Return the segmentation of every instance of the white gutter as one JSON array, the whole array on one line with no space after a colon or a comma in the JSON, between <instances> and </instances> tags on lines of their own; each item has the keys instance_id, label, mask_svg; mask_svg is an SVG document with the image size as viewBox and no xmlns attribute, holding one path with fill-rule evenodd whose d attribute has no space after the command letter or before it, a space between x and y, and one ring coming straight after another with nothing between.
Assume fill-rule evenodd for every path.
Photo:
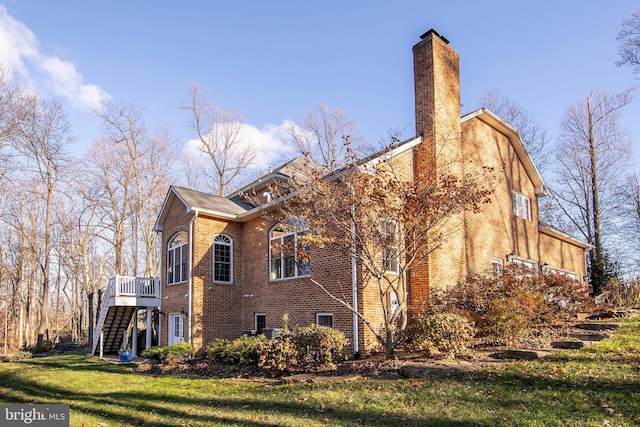
<instances>
[{"instance_id":1,"label":"white gutter","mask_svg":"<svg viewBox=\"0 0 640 427\"><path fill-rule=\"evenodd\" d=\"M355 240L356 236L355 222L353 222L351 231L352 237L352 254L351 258L352 278L352 307L354 311L353 316L353 332L354 350L354 354L359 353L359 346L358 317L357 313L358 311L358 298L357 267L357 263L355 254L356 248ZM355 207L353 205L351 208L352 219L354 216Z\"/></svg>"},{"instance_id":2,"label":"white gutter","mask_svg":"<svg viewBox=\"0 0 640 427\"><path fill-rule=\"evenodd\" d=\"M193 209L194 214L190 221L189 226L189 263L188 286L188 343L193 345L192 338L192 298L193 276L193 258L194 260L193 251L193 225L195 220L198 216L199 212L197 209Z\"/></svg>"}]
</instances>

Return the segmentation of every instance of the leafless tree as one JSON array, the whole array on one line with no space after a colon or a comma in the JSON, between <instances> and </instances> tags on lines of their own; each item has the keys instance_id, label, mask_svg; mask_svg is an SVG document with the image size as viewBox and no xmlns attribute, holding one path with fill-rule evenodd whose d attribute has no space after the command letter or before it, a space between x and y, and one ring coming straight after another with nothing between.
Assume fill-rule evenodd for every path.
<instances>
[{"instance_id":1,"label":"leafless tree","mask_svg":"<svg viewBox=\"0 0 640 427\"><path fill-rule=\"evenodd\" d=\"M323 167L330 171L336 170L348 164L354 153L361 157L367 154L364 139L361 134L358 125L341 110L330 110L326 104L321 104L316 107L316 112L310 112L301 123L289 125L288 132L292 139L288 142L299 154L315 164Z\"/></svg>"},{"instance_id":2,"label":"leafless tree","mask_svg":"<svg viewBox=\"0 0 640 427\"><path fill-rule=\"evenodd\" d=\"M551 141L546 132L524 107L507 97L502 95L498 90L493 90L485 94L480 102L480 105L490 110L518 131L528 152L531 156L536 166L542 174L549 165L550 157L549 143Z\"/></svg>"},{"instance_id":3,"label":"leafless tree","mask_svg":"<svg viewBox=\"0 0 640 427\"><path fill-rule=\"evenodd\" d=\"M624 65L633 67L634 73L640 73L640 10L631 15L631 17L624 19L623 22L622 27L617 37L620 44L619 49L620 60L616 62L616 65L620 66Z\"/></svg>"},{"instance_id":4,"label":"leafless tree","mask_svg":"<svg viewBox=\"0 0 640 427\"><path fill-rule=\"evenodd\" d=\"M591 284L596 295L602 292L606 283L605 251L603 233L615 224L605 221L616 217L615 210L620 204L617 198L620 184L630 156L630 141L618 121L624 107L631 102L631 95L629 91L615 96L598 90L568 109L561 123L561 134L555 152L555 160L559 166L554 195L560 206L580 232L585 240L593 245L589 258Z\"/></svg>"},{"instance_id":5,"label":"leafless tree","mask_svg":"<svg viewBox=\"0 0 640 427\"><path fill-rule=\"evenodd\" d=\"M182 108L190 112L190 117L187 122L188 129L195 134L197 139L195 148L203 154L210 160L211 172L206 168L205 173L211 180L209 190L223 197L227 192L241 176L244 171L257 159L257 151L243 133L244 118L239 114L224 110L211 103L207 93L201 89L199 85L194 83L189 88L189 101L183 104Z\"/></svg>"},{"instance_id":6,"label":"leafless tree","mask_svg":"<svg viewBox=\"0 0 640 427\"><path fill-rule=\"evenodd\" d=\"M40 267L42 271L41 310L38 328L37 346L41 345L45 335L47 322L49 294L52 254L52 220L54 199L61 172L68 161L68 149L73 140L70 131L70 126L65 112L59 102L54 100L40 100L35 95L29 97L27 103L28 113L23 116L17 128L14 147L22 156L24 170L33 175L37 183L38 192L45 202L42 221L43 225L42 258Z\"/></svg>"},{"instance_id":7,"label":"leafless tree","mask_svg":"<svg viewBox=\"0 0 640 427\"><path fill-rule=\"evenodd\" d=\"M152 230L154 223L168 185L172 161L168 149L168 142L172 139L167 129L161 129L150 136L147 131L141 111L131 103L106 103L96 114L103 124L104 135L102 140L96 142L91 150L94 165L93 176L98 183L102 193L94 195L104 202L105 212L112 235L115 252L114 266L116 274L124 274L125 249L129 249L131 259L128 274L137 275L138 267L142 264L145 277L157 274L156 235ZM137 246L138 241L142 242L143 261L139 261ZM130 246L125 248L127 240Z\"/></svg>"}]
</instances>

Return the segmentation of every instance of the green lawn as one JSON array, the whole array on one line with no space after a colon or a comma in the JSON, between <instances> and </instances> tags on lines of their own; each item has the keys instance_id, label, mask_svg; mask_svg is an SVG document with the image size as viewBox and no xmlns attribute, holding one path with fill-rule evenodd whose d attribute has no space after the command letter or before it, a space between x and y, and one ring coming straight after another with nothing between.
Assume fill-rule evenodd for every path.
<instances>
[{"instance_id":1,"label":"green lawn","mask_svg":"<svg viewBox=\"0 0 640 427\"><path fill-rule=\"evenodd\" d=\"M129 365L115 365L81 355L57 356L0 364L0 403L63 403L71 405L71 426L185 426L238 425L249 426L356 425L473 426L631 426L640 424L640 318L624 321L624 327L605 342L579 351L563 352L544 362L511 363L478 373L443 376L421 380L377 380L346 383L322 383L287 385L273 385L268 382L145 376L129 373Z\"/></svg>"}]
</instances>

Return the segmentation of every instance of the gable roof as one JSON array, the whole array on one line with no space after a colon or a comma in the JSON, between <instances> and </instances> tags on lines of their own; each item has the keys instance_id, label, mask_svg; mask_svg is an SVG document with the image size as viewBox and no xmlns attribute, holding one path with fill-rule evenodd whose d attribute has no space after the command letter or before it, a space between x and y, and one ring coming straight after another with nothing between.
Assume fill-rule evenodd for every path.
<instances>
[{"instance_id":1,"label":"gable roof","mask_svg":"<svg viewBox=\"0 0 640 427\"><path fill-rule=\"evenodd\" d=\"M286 181L292 179L302 180L307 177L311 171L318 170L320 166L315 165L302 157L297 157L272 170L236 191L228 196L229 199L238 200L244 194L248 194L259 191L278 181Z\"/></svg>"},{"instance_id":2,"label":"gable roof","mask_svg":"<svg viewBox=\"0 0 640 427\"><path fill-rule=\"evenodd\" d=\"M171 186L163 204L154 227L154 231L162 231L162 226L171 205L175 198L179 200L185 205L187 213L195 211L226 219L235 219L242 214L252 209L254 206L250 204L198 191L176 186Z\"/></svg>"},{"instance_id":3,"label":"gable roof","mask_svg":"<svg viewBox=\"0 0 640 427\"><path fill-rule=\"evenodd\" d=\"M480 120L508 137L519 159L532 182L537 196L547 196L548 194L542 177L536 167L531 157L527 151L521 138L517 130L501 119L489 110L484 108L462 116L461 123L475 119Z\"/></svg>"}]
</instances>

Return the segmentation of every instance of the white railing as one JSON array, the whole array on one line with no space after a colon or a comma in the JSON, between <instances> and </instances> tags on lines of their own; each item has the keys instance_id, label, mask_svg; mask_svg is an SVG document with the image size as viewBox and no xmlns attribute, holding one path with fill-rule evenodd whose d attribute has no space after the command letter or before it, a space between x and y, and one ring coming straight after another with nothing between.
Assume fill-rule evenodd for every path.
<instances>
[{"instance_id":1,"label":"white railing","mask_svg":"<svg viewBox=\"0 0 640 427\"><path fill-rule=\"evenodd\" d=\"M130 296L152 298L159 298L160 294L160 280L156 278L136 277L122 276L115 276L110 278L107 290L107 298L118 296Z\"/></svg>"}]
</instances>

